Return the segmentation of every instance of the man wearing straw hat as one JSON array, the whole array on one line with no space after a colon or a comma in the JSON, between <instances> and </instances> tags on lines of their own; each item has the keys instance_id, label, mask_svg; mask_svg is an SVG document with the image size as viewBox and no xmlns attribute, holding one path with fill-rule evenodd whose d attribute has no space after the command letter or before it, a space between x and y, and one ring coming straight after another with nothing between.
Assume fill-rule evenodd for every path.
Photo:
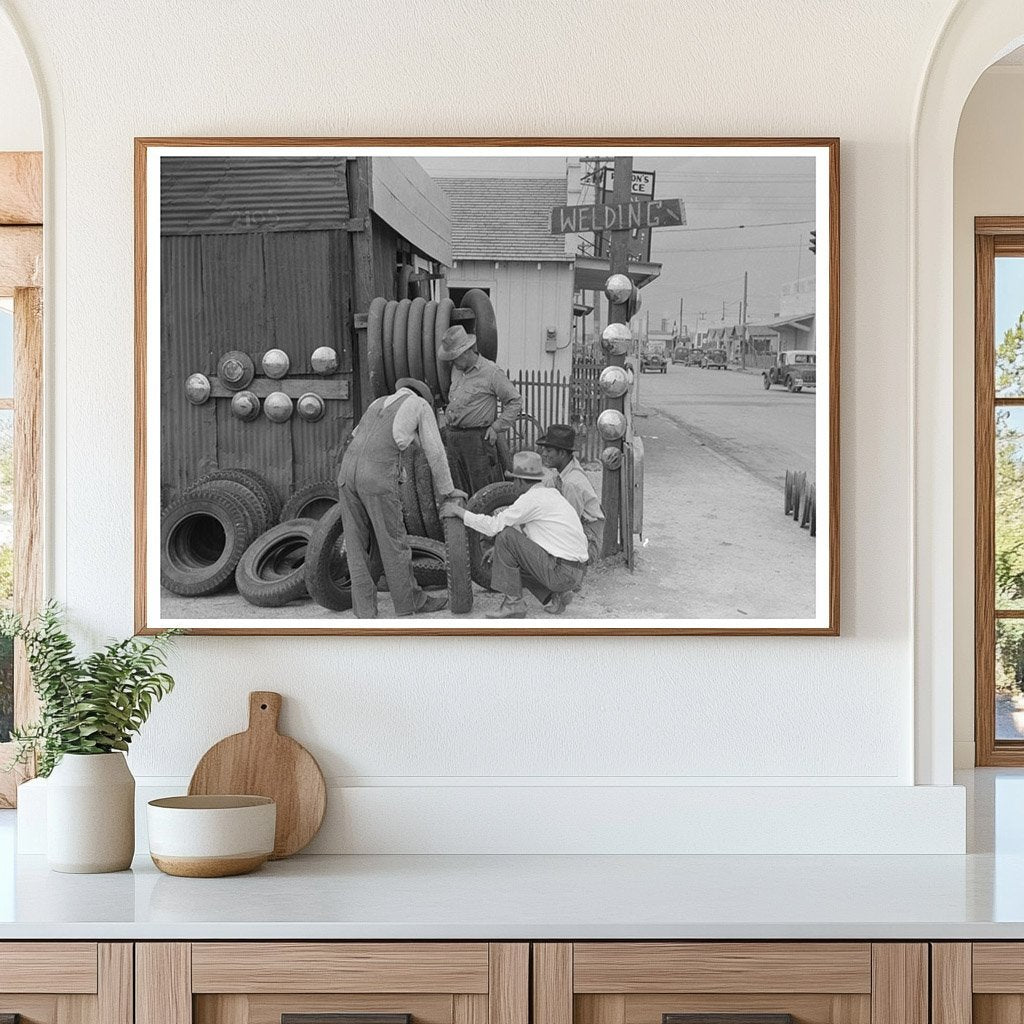
<instances>
[{"instance_id":1,"label":"man wearing straw hat","mask_svg":"<svg viewBox=\"0 0 1024 1024\"><path fill-rule=\"evenodd\" d=\"M522 398L503 371L478 351L475 335L467 333L461 323L448 328L442 339L439 358L452 364L451 381L445 415L447 452L453 476L461 488L471 495L487 484L499 481L502 477L497 448L498 438L510 429L522 410Z\"/></svg>"},{"instance_id":2,"label":"man wearing straw hat","mask_svg":"<svg viewBox=\"0 0 1024 1024\"><path fill-rule=\"evenodd\" d=\"M490 587L503 595L501 605L486 616L494 619L525 618L528 609L523 597L523 586L531 591L549 614L562 614L583 579L588 556L586 538L578 515L558 490L544 485L545 471L538 453L526 451L514 454L512 471L506 475L517 482L520 494L513 504L491 516L472 513L454 502L447 502L441 509L442 516L462 518L467 527L483 535L495 538Z\"/></svg>"},{"instance_id":3,"label":"man wearing straw hat","mask_svg":"<svg viewBox=\"0 0 1024 1024\"><path fill-rule=\"evenodd\" d=\"M374 618L378 616L377 581L382 567L397 616L438 612L448 601L447 593L428 594L419 587L413 573L411 552L404 524L399 486L401 452L419 440L432 474L436 494L449 500L461 495L454 486L436 422L431 391L424 383L407 377L397 380L395 393L373 401L352 433L341 463L339 478L341 512L355 617Z\"/></svg>"}]
</instances>

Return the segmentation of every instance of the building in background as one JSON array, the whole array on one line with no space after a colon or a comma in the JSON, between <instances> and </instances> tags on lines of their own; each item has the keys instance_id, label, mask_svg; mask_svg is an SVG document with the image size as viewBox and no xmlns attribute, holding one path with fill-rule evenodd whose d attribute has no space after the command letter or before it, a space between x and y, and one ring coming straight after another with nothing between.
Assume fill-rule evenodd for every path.
<instances>
[{"instance_id":1,"label":"building in background","mask_svg":"<svg viewBox=\"0 0 1024 1024\"><path fill-rule=\"evenodd\" d=\"M458 305L467 290L479 287L489 295L495 312L499 345L497 362L514 376L521 371L558 370L567 376L571 369L574 274L574 259L563 236L550 233L551 208L566 204L566 178L484 178L464 177L434 179L450 200L452 264L447 273L447 293Z\"/></svg>"},{"instance_id":2,"label":"building in background","mask_svg":"<svg viewBox=\"0 0 1024 1024\"><path fill-rule=\"evenodd\" d=\"M816 279L811 275L783 285L781 290L778 315L769 321L756 325L757 330L774 332L778 337L778 343L774 347L775 351L801 350L816 351L815 311L816 293Z\"/></svg>"}]
</instances>

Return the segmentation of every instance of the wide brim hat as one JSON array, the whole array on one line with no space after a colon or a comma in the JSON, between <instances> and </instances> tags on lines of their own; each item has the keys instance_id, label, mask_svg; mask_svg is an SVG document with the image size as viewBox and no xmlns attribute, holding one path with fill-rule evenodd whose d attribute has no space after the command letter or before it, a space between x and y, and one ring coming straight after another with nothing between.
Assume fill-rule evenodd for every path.
<instances>
[{"instance_id":1,"label":"wide brim hat","mask_svg":"<svg viewBox=\"0 0 1024 1024\"><path fill-rule=\"evenodd\" d=\"M476 335L468 333L462 325L453 325L447 329L442 338L440 350L436 354L441 361L451 361L477 344Z\"/></svg>"},{"instance_id":2,"label":"wide brim hat","mask_svg":"<svg viewBox=\"0 0 1024 1024\"><path fill-rule=\"evenodd\" d=\"M546 472L539 454L531 451L521 451L514 454L512 470L506 471L505 476L510 479L519 479L538 482L544 479Z\"/></svg>"},{"instance_id":3,"label":"wide brim hat","mask_svg":"<svg viewBox=\"0 0 1024 1024\"><path fill-rule=\"evenodd\" d=\"M433 407L434 401L434 397L428 385L422 381L408 377L404 377L397 380L395 386L395 391L405 388L413 390L429 404Z\"/></svg>"},{"instance_id":4,"label":"wide brim hat","mask_svg":"<svg viewBox=\"0 0 1024 1024\"><path fill-rule=\"evenodd\" d=\"M563 424L552 424L544 434L537 439L536 445L555 448L570 452L574 451L577 446L575 432L571 426Z\"/></svg>"}]
</instances>

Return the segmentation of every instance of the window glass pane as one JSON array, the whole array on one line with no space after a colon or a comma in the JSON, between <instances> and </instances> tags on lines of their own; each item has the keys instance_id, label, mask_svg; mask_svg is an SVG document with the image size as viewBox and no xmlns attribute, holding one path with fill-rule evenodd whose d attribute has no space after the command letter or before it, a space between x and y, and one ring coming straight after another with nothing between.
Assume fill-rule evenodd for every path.
<instances>
[{"instance_id":1,"label":"window glass pane","mask_svg":"<svg viewBox=\"0 0 1024 1024\"><path fill-rule=\"evenodd\" d=\"M995 608L1005 610L1024 608L1024 408L1018 407L996 409L995 441Z\"/></svg>"},{"instance_id":2,"label":"window glass pane","mask_svg":"<svg viewBox=\"0 0 1024 1024\"><path fill-rule=\"evenodd\" d=\"M14 490L13 467L13 437L14 433L13 412L9 410L0 410L0 607L10 607L13 597L13 508ZM11 642L0 638L0 742L7 742L13 722L13 646Z\"/></svg>"},{"instance_id":3,"label":"window glass pane","mask_svg":"<svg viewBox=\"0 0 1024 1024\"><path fill-rule=\"evenodd\" d=\"M13 314L10 310L0 307L0 397L13 398Z\"/></svg>"},{"instance_id":4,"label":"window glass pane","mask_svg":"<svg viewBox=\"0 0 1024 1024\"><path fill-rule=\"evenodd\" d=\"M996 740L1024 740L1024 621L1013 619L996 620L996 663L995 667L996 685L995 702Z\"/></svg>"},{"instance_id":5,"label":"window glass pane","mask_svg":"<svg viewBox=\"0 0 1024 1024\"><path fill-rule=\"evenodd\" d=\"M1024 257L997 257L995 261L995 385L997 397L1024 397Z\"/></svg>"}]
</instances>

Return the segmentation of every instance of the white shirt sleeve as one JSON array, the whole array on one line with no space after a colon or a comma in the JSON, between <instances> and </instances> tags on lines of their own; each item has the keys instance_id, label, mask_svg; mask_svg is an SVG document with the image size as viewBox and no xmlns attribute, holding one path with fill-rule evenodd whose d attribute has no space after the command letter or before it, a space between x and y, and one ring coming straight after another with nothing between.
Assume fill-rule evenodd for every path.
<instances>
[{"instance_id":1,"label":"white shirt sleeve","mask_svg":"<svg viewBox=\"0 0 1024 1024\"><path fill-rule=\"evenodd\" d=\"M495 536L508 526L518 526L530 521L536 511L536 505L529 490L522 495L511 505L492 516L483 515L478 513L466 512L464 519L465 525L477 532L489 537Z\"/></svg>"}]
</instances>

